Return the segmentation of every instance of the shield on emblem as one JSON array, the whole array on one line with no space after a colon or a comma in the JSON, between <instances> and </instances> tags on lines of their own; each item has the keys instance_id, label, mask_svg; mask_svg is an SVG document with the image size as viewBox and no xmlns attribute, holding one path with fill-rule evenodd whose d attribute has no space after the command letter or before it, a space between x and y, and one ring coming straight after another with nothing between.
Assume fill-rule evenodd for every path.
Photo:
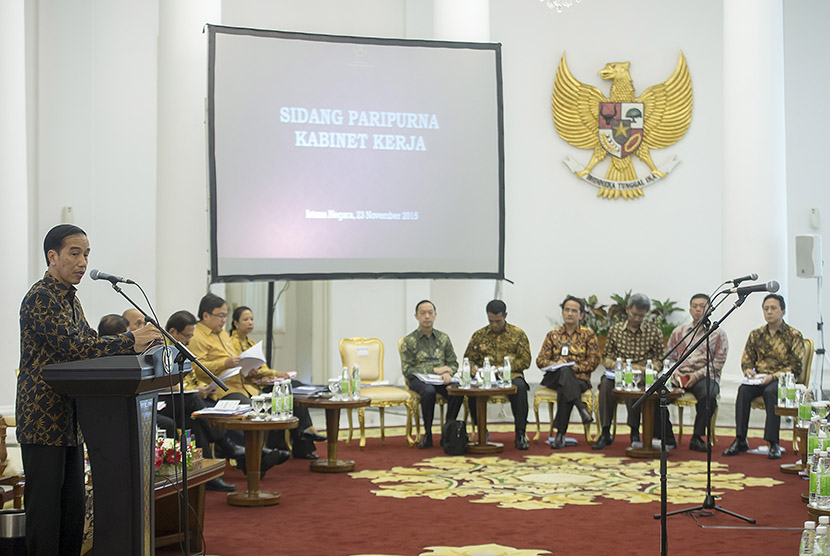
<instances>
[{"instance_id":1,"label":"shield on emblem","mask_svg":"<svg viewBox=\"0 0 830 556\"><path fill-rule=\"evenodd\" d=\"M601 102L599 108L599 127L598 131L600 143L608 153L618 158L624 158L639 148L642 142L644 116L643 103L623 103Z\"/></svg>"}]
</instances>

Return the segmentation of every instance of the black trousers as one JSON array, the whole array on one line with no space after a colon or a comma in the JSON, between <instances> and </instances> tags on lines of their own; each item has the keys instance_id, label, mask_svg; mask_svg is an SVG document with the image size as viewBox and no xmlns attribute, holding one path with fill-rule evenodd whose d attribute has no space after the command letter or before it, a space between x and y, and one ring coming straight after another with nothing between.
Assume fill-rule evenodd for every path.
<instances>
[{"instance_id":1,"label":"black trousers","mask_svg":"<svg viewBox=\"0 0 830 556\"><path fill-rule=\"evenodd\" d=\"M456 420L464 398L460 396L449 396L447 392L447 385L436 386L424 383L419 379L412 376L409 380L409 388L420 396L421 409L424 421L425 430L425 434L431 437L436 394L440 393L447 398L447 420Z\"/></svg>"},{"instance_id":2,"label":"black trousers","mask_svg":"<svg viewBox=\"0 0 830 556\"><path fill-rule=\"evenodd\" d=\"M524 434L526 430L528 412L529 408L528 398L529 386L523 377L517 377L512 379L511 383L517 387L516 393L508 396L514 418L514 428L515 432ZM475 398L470 398L468 402L470 413L473 423L477 423L477 406Z\"/></svg>"},{"instance_id":3,"label":"black trousers","mask_svg":"<svg viewBox=\"0 0 830 556\"><path fill-rule=\"evenodd\" d=\"M735 407L736 419L736 438L745 441L748 429L750 406L752 399L762 395L765 403L766 415L764 433L764 441L779 443L780 417L774 413L777 404L778 388L778 380L774 380L765 385L750 385L742 384L739 388Z\"/></svg>"},{"instance_id":4,"label":"black trousers","mask_svg":"<svg viewBox=\"0 0 830 556\"><path fill-rule=\"evenodd\" d=\"M709 387L707 392L705 377L696 382L688 391L694 395L697 401L696 406L696 414L694 424L694 436L705 437L706 431L706 427L715 411L717 407L717 397L720 391L718 383L714 380L709 380ZM709 404L709 412L706 411L707 403ZM713 436L715 431L712 431Z\"/></svg>"},{"instance_id":5,"label":"black trousers","mask_svg":"<svg viewBox=\"0 0 830 556\"><path fill-rule=\"evenodd\" d=\"M32 556L79 556L82 547L85 507L83 447L50 446L21 444L21 452L26 480L24 490L26 517L26 542L28 554Z\"/></svg>"},{"instance_id":6,"label":"black trousers","mask_svg":"<svg viewBox=\"0 0 830 556\"><path fill-rule=\"evenodd\" d=\"M584 380L576 378L571 367L564 367L552 372L546 372L541 385L557 390L557 412L554 420L554 424L559 434L566 434L569 420L573 407L580 398L582 393L590 389L591 387L590 383Z\"/></svg>"}]
</instances>

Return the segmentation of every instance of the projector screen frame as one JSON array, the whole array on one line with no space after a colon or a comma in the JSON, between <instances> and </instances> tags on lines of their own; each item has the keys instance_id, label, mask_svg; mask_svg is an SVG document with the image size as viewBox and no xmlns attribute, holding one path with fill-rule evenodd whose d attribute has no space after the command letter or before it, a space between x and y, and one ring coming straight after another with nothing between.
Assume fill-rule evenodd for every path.
<instances>
[{"instance_id":1,"label":"projector screen frame","mask_svg":"<svg viewBox=\"0 0 830 556\"><path fill-rule=\"evenodd\" d=\"M504 116L502 74L501 43L482 43L390 38L321 34L225 26L207 24L208 44L208 86L207 107L208 189L210 252L210 282L293 281L321 280L370 279L505 279L505 171L504 148ZM293 40L321 41L339 43L486 50L492 51L494 56L498 162L498 267L495 272L332 272L316 272L298 273L286 272L255 274L220 274L217 235L218 223L215 119L216 111L214 95L215 89L216 37L218 33L264 37L276 37Z\"/></svg>"}]
</instances>

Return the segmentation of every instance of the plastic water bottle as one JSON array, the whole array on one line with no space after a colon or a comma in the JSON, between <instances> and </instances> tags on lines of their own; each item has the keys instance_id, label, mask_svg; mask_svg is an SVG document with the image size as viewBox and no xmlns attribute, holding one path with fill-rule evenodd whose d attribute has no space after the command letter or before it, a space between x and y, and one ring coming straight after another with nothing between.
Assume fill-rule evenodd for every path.
<instances>
[{"instance_id":1,"label":"plastic water bottle","mask_svg":"<svg viewBox=\"0 0 830 556\"><path fill-rule=\"evenodd\" d=\"M830 551L830 546L828 546L827 531L827 526L821 525L815 528L815 532L813 550L812 554L817 555L827 555Z\"/></svg>"},{"instance_id":2,"label":"plastic water bottle","mask_svg":"<svg viewBox=\"0 0 830 556\"><path fill-rule=\"evenodd\" d=\"M484 362L484 366L482 370L482 374L483 388L491 388L491 377L492 379L491 370L491 366L490 362L489 357L485 357Z\"/></svg>"},{"instance_id":3,"label":"plastic water bottle","mask_svg":"<svg viewBox=\"0 0 830 556\"><path fill-rule=\"evenodd\" d=\"M805 521L799 549L799 556L806 556L813 555L816 536L816 524L812 521Z\"/></svg>"},{"instance_id":4,"label":"plastic water bottle","mask_svg":"<svg viewBox=\"0 0 830 556\"><path fill-rule=\"evenodd\" d=\"M341 396L343 400L347 400L351 398L352 383L348 367L344 366L342 371L341 378Z\"/></svg>"},{"instance_id":5,"label":"plastic water bottle","mask_svg":"<svg viewBox=\"0 0 830 556\"><path fill-rule=\"evenodd\" d=\"M358 363L353 366L352 377L352 399L358 399L361 394L361 377Z\"/></svg>"},{"instance_id":6,"label":"plastic water bottle","mask_svg":"<svg viewBox=\"0 0 830 556\"><path fill-rule=\"evenodd\" d=\"M469 388L471 381L471 368L469 358L465 357L462 362L461 375L462 388Z\"/></svg>"},{"instance_id":7,"label":"plastic water bottle","mask_svg":"<svg viewBox=\"0 0 830 556\"><path fill-rule=\"evenodd\" d=\"M812 521L805 521L799 549L799 556L805 556L812 555L815 543L816 533L816 524Z\"/></svg>"},{"instance_id":8,"label":"plastic water bottle","mask_svg":"<svg viewBox=\"0 0 830 556\"><path fill-rule=\"evenodd\" d=\"M616 360L614 373L615 379L615 388L621 391L624 387L624 378L622 366L622 361L619 356Z\"/></svg>"},{"instance_id":9,"label":"plastic water bottle","mask_svg":"<svg viewBox=\"0 0 830 556\"><path fill-rule=\"evenodd\" d=\"M648 358L646 365L644 376L645 384L645 388L648 389L654 382L654 368L652 360Z\"/></svg>"},{"instance_id":10,"label":"plastic water bottle","mask_svg":"<svg viewBox=\"0 0 830 556\"><path fill-rule=\"evenodd\" d=\"M281 385L281 381L277 379L273 384L271 392L271 415L273 419L280 420L282 419L281 406L282 402L281 395L282 390Z\"/></svg>"},{"instance_id":11,"label":"plastic water bottle","mask_svg":"<svg viewBox=\"0 0 830 556\"><path fill-rule=\"evenodd\" d=\"M786 407L793 408L797 407L796 394L796 383L794 377L792 373L786 373L787 379L787 396Z\"/></svg>"},{"instance_id":12,"label":"plastic water bottle","mask_svg":"<svg viewBox=\"0 0 830 556\"><path fill-rule=\"evenodd\" d=\"M285 420L290 419L293 415L294 400L293 399L293 389L291 379L285 379L284 392L286 404L285 407Z\"/></svg>"},{"instance_id":13,"label":"plastic water bottle","mask_svg":"<svg viewBox=\"0 0 830 556\"><path fill-rule=\"evenodd\" d=\"M508 356L504 356L504 363L502 369L502 382L505 387L509 387L512 383L512 370L510 361Z\"/></svg>"},{"instance_id":14,"label":"plastic water bottle","mask_svg":"<svg viewBox=\"0 0 830 556\"><path fill-rule=\"evenodd\" d=\"M626 359L626 364L624 372L624 388L627 390L633 390L634 385L633 384L633 371L632 366L631 359Z\"/></svg>"},{"instance_id":15,"label":"plastic water bottle","mask_svg":"<svg viewBox=\"0 0 830 556\"><path fill-rule=\"evenodd\" d=\"M812 411L813 393L802 385L798 385L797 393L798 405L798 425L801 427L807 427L812 416Z\"/></svg>"},{"instance_id":16,"label":"plastic water bottle","mask_svg":"<svg viewBox=\"0 0 830 556\"><path fill-rule=\"evenodd\" d=\"M787 391L786 374L778 380L778 406L786 407Z\"/></svg>"},{"instance_id":17,"label":"plastic water bottle","mask_svg":"<svg viewBox=\"0 0 830 556\"><path fill-rule=\"evenodd\" d=\"M671 364L670 360L666 359L663 362L663 367L659 375L660 376L670 371Z\"/></svg>"},{"instance_id":18,"label":"plastic water bottle","mask_svg":"<svg viewBox=\"0 0 830 556\"><path fill-rule=\"evenodd\" d=\"M822 449L818 442L818 435L821 425L817 417L812 417L807 428L807 455L812 454L815 449Z\"/></svg>"},{"instance_id":19,"label":"plastic water bottle","mask_svg":"<svg viewBox=\"0 0 830 556\"><path fill-rule=\"evenodd\" d=\"M828 469L828 453L822 450L819 456L819 461L817 475L817 485L816 508L821 509L826 509L830 508L830 469Z\"/></svg>"},{"instance_id":20,"label":"plastic water bottle","mask_svg":"<svg viewBox=\"0 0 830 556\"><path fill-rule=\"evenodd\" d=\"M817 447L823 451L827 451L830 447L830 435L828 435L828 423L826 422L819 421L817 436Z\"/></svg>"},{"instance_id":21,"label":"plastic water bottle","mask_svg":"<svg viewBox=\"0 0 830 556\"><path fill-rule=\"evenodd\" d=\"M815 448L809 457L809 499L808 504L814 507L817 507L817 482L819 473L820 449Z\"/></svg>"}]
</instances>

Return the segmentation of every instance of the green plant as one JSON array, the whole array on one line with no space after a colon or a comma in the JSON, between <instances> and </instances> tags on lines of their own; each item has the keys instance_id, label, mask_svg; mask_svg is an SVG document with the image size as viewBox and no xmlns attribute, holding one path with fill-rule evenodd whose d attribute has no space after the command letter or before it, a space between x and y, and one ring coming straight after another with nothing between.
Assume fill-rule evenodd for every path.
<instances>
[{"instance_id":1,"label":"green plant","mask_svg":"<svg viewBox=\"0 0 830 556\"><path fill-rule=\"evenodd\" d=\"M652 300L652 308L647 319L660 329L665 339L670 337L671 333L676 326L676 324L670 322L669 318L673 313L682 311L682 308L678 307L676 301L669 299L664 300L666 301Z\"/></svg>"},{"instance_id":2,"label":"green plant","mask_svg":"<svg viewBox=\"0 0 830 556\"><path fill-rule=\"evenodd\" d=\"M610 323L608 319L608 313L605 305L600 305L596 295L592 295L587 298L581 298L585 305L585 315L583 319L582 324L595 332L599 336L606 336L610 327Z\"/></svg>"}]
</instances>

